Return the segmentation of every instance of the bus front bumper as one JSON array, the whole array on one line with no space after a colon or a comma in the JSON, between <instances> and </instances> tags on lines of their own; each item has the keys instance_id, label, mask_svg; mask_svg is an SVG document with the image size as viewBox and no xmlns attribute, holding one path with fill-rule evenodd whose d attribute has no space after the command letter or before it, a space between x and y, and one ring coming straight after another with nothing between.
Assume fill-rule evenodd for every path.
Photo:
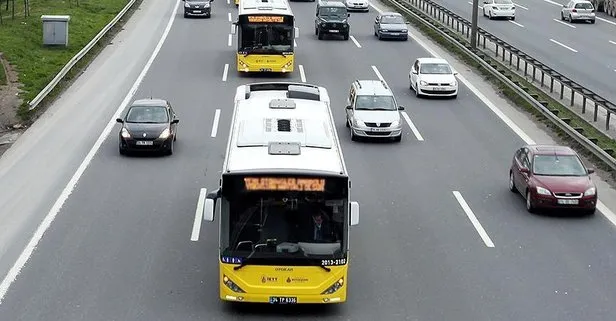
<instances>
[{"instance_id":1,"label":"bus front bumper","mask_svg":"<svg viewBox=\"0 0 616 321\"><path fill-rule=\"evenodd\" d=\"M341 289L339 291L331 295L304 295L290 296L288 295L274 296L267 294L235 293L231 291L225 291L220 295L221 300L225 301L236 302L257 303L278 304L282 305L297 304L333 304L346 302L346 293ZM296 300L288 300L290 297Z\"/></svg>"},{"instance_id":2,"label":"bus front bumper","mask_svg":"<svg viewBox=\"0 0 616 321\"><path fill-rule=\"evenodd\" d=\"M237 64L237 68L239 72L266 72L289 73L293 73L294 69L293 59L285 61L281 61L280 63L272 63L266 64L252 63L238 58Z\"/></svg>"}]
</instances>

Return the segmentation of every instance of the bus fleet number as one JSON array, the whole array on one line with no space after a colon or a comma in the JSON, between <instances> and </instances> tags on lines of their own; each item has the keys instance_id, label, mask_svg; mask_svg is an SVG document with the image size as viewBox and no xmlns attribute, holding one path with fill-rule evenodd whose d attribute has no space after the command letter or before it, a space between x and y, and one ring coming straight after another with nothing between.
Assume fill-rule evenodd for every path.
<instances>
[{"instance_id":1,"label":"bus fleet number","mask_svg":"<svg viewBox=\"0 0 616 321\"><path fill-rule=\"evenodd\" d=\"M346 258L343 258L339 259L332 259L322 260L322 261L321 265L325 266L338 265L345 265L346 263Z\"/></svg>"}]
</instances>

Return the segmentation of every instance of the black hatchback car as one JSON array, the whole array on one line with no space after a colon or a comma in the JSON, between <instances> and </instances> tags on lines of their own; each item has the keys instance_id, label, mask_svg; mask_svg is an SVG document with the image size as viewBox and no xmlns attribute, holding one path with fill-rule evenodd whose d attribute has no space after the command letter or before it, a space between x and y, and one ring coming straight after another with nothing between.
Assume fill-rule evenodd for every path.
<instances>
[{"instance_id":1,"label":"black hatchback car","mask_svg":"<svg viewBox=\"0 0 616 321\"><path fill-rule=\"evenodd\" d=\"M171 105L168 101L161 99L143 99L134 101L126 113L124 119L118 117L117 122L123 124L119 134L119 151L124 156L127 152L136 151L164 152L169 155L173 154L174 142L177 138L177 125L179 121Z\"/></svg>"}]
</instances>

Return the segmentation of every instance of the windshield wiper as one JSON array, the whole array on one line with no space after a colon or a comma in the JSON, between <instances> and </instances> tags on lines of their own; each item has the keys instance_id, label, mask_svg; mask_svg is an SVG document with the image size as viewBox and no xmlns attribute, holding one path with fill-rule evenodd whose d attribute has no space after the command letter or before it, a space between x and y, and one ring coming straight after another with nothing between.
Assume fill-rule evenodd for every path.
<instances>
[{"instance_id":1,"label":"windshield wiper","mask_svg":"<svg viewBox=\"0 0 616 321\"><path fill-rule=\"evenodd\" d=\"M259 245L266 245L264 244L256 244L251 253L244 259L242 261L239 266L235 266L234 269L236 271L242 268L248 264L248 262L253 255L255 254L257 249Z\"/></svg>"},{"instance_id":2,"label":"windshield wiper","mask_svg":"<svg viewBox=\"0 0 616 321\"><path fill-rule=\"evenodd\" d=\"M331 272L331 268L327 268L329 267L322 265L318 265L326 271L329 272Z\"/></svg>"}]
</instances>

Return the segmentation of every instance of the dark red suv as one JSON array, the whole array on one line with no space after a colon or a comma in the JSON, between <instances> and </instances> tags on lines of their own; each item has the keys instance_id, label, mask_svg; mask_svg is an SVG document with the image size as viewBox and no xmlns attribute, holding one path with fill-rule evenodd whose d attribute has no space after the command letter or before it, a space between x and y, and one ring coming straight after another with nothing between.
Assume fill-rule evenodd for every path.
<instances>
[{"instance_id":1,"label":"dark red suv","mask_svg":"<svg viewBox=\"0 0 616 321\"><path fill-rule=\"evenodd\" d=\"M529 212L533 212L537 209L544 208L558 208L577 209L590 214L595 214L597 199L597 189L590 176L595 170L585 167L577 153L569 147L550 145L526 145L515 152L509 174L509 187L512 192L521 192L526 199L526 207Z\"/></svg>"}]
</instances>

